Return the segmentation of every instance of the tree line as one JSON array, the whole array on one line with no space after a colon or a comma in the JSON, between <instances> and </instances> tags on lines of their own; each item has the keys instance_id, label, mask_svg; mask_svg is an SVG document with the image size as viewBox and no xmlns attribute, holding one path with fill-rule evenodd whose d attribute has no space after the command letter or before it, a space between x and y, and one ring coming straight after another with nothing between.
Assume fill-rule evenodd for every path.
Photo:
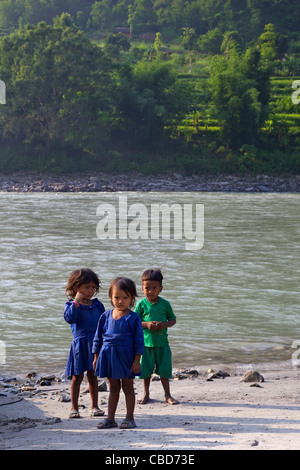
<instances>
[{"instance_id":1,"label":"tree line","mask_svg":"<svg viewBox=\"0 0 300 470\"><path fill-rule=\"evenodd\" d=\"M0 78L6 85L6 105L0 105L0 171L30 168L48 171L66 171L99 169L110 171L138 170L151 173L176 169L185 173L211 171L300 172L298 120L298 109L291 99L293 82L300 74L296 19L299 8L296 2L289 2L288 12L284 1L247 1L244 8L236 1L199 0L186 2L182 0L86 1L5 0L0 2L1 31L0 48ZM93 35L120 25L128 25L130 38L121 33L107 33L101 42L94 41ZM290 95L275 96L274 76L289 80ZM151 43L136 41L133 35L158 29ZM177 37L170 44L171 52L164 46L164 37ZM270 6L275 3L279 9L276 16ZM275 22L262 24L271 18ZM249 29L243 23L248 19ZM70 13L60 13L64 9Z\"/></svg>"},{"instance_id":2,"label":"tree line","mask_svg":"<svg viewBox=\"0 0 300 470\"><path fill-rule=\"evenodd\" d=\"M0 0L0 30L7 32L11 32L18 27L25 24L36 24L41 21L51 24L54 17L66 12L72 16L77 26L86 32L97 31L112 31L115 27L130 26L133 34L148 31L154 31L167 32L172 35L179 36L182 28L193 28L198 36L218 28L222 33L232 30L238 31L244 42L249 42L260 34L266 24L272 23L280 34L291 36L297 34L299 22L299 2L295 0L227 0L82 0Z\"/></svg>"}]
</instances>

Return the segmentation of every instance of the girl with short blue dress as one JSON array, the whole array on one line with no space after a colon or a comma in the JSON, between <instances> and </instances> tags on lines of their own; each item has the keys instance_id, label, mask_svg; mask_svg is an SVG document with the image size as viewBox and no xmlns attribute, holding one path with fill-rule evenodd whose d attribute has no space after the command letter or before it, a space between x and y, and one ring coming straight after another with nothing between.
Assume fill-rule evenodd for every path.
<instances>
[{"instance_id":1,"label":"girl with short blue dress","mask_svg":"<svg viewBox=\"0 0 300 470\"><path fill-rule=\"evenodd\" d=\"M87 373L87 377L89 385L89 390L91 398L91 416L102 416L105 412L99 409L98 404L98 385L97 378L94 373L93 364L92 343L99 320L105 309L103 305L97 298L93 298L95 294L99 292L100 288L100 281L96 273L89 269L79 269L72 272L69 277L65 290L67 295L70 300L65 304L64 315L65 321L71 325L73 339L70 350L65 373L67 377L72 379L71 384L71 410L69 418L80 418L78 407L78 402L81 383L83 379L85 370Z\"/></svg>"},{"instance_id":2,"label":"girl with short blue dress","mask_svg":"<svg viewBox=\"0 0 300 470\"><path fill-rule=\"evenodd\" d=\"M116 427L115 414L119 398L121 387L125 395L126 405L126 416L120 425L121 429L137 427L134 419L135 397L133 385L133 380L135 376L139 374L141 369L140 362L141 356L144 352L144 338L142 324L139 315L132 310L137 295L135 283L130 279L122 277L118 277L111 284L109 291L109 297L114 308L105 312L100 318L94 339L92 351L95 355L94 364L95 370L95 374L100 377L105 377L108 379L110 392L109 394L107 418L96 426L100 429Z\"/></svg>"}]
</instances>

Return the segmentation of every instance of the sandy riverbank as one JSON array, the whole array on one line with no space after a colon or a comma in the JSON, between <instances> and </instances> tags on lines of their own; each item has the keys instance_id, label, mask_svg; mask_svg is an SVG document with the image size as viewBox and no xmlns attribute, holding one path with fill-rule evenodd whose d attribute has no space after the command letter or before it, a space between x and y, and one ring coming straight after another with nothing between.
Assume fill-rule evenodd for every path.
<instances>
[{"instance_id":1,"label":"sandy riverbank","mask_svg":"<svg viewBox=\"0 0 300 470\"><path fill-rule=\"evenodd\" d=\"M283 371L258 371L264 376L264 382L256 384L241 382L243 374L228 370L231 376L207 381L205 371L185 379L171 381L171 394L181 402L177 406L164 403L161 384L158 380L151 383L151 401L145 405L136 405L135 416L137 427L131 430L123 430L116 428L105 430L97 430L96 425L103 418L93 418L89 417L90 405L89 393L82 393L80 401L83 406L80 419L69 419L70 402L61 401L61 395L68 399L71 383L53 383L49 386L36 386L34 391L25 391L21 394L11 393L13 389L1 387L0 393L0 450L95 450L126 451L133 454L135 450L167 451L230 450L291 450L300 449L300 392L299 387L300 369L292 369ZM121 395L116 418L120 423L125 413L125 404L123 394ZM101 409L107 410L108 391L98 392ZM136 379L135 386L137 397L142 395L142 382ZM86 389L86 384L82 384L82 392Z\"/></svg>"}]
</instances>

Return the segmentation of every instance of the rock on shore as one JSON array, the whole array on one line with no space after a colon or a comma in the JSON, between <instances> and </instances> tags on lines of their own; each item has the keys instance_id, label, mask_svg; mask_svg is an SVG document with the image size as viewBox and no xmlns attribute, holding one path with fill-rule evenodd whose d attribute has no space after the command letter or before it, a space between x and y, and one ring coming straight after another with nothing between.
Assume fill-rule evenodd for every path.
<instances>
[{"instance_id":1,"label":"rock on shore","mask_svg":"<svg viewBox=\"0 0 300 470\"><path fill-rule=\"evenodd\" d=\"M6 174L0 173L0 192L113 192L118 191L175 192L257 192L289 192L296 193L300 192L300 175L280 176L256 175L200 175L184 176L179 173L174 173L170 175L144 175L136 173L117 175L111 175L100 173L89 175L74 174L54 175L31 173L19 173Z\"/></svg>"}]
</instances>

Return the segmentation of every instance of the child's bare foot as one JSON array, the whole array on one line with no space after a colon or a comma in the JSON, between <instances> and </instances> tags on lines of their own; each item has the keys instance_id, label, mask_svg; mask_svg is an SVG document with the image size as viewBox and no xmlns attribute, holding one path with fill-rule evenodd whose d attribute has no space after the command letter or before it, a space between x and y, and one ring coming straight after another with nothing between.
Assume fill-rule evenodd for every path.
<instances>
[{"instance_id":1,"label":"child's bare foot","mask_svg":"<svg viewBox=\"0 0 300 470\"><path fill-rule=\"evenodd\" d=\"M171 396L168 397L167 396L165 400L168 404L173 405L179 404L179 401L178 401Z\"/></svg>"},{"instance_id":2,"label":"child's bare foot","mask_svg":"<svg viewBox=\"0 0 300 470\"><path fill-rule=\"evenodd\" d=\"M145 404L150 400L150 396L147 394L145 395L140 399L136 402L139 404Z\"/></svg>"}]
</instances>

